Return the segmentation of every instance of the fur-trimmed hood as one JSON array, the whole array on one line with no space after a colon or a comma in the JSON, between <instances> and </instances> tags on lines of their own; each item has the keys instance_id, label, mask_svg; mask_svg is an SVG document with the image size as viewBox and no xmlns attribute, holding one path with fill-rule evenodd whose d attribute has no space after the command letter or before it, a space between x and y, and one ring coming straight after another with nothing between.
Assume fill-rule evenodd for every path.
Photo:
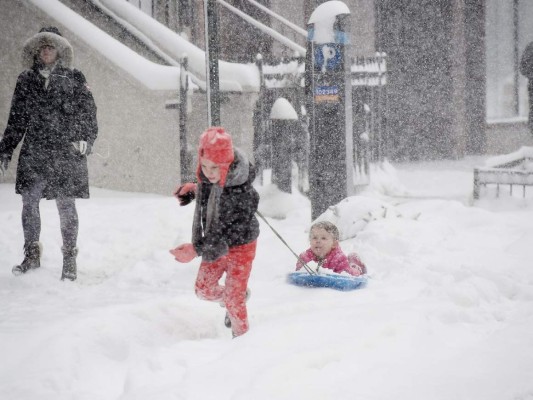
<instances>
[{"instance_id":1,"label":"fur-trimmed hood","mask_svg":"<svg viewBox=\"0 0 533 400\"><path fill-rule=\"evenodd\" d=\"M23 67L29 69L33 67L35 60L35 56L39 54L40 48L44 45L52 45L57 49L58 55L58 64L67 68L71 68L73 56L73 48L67 39L55 33L45 31L41 31L27 40L24 44L22 54L22 61Z\"/></svg>"}]
</instances>

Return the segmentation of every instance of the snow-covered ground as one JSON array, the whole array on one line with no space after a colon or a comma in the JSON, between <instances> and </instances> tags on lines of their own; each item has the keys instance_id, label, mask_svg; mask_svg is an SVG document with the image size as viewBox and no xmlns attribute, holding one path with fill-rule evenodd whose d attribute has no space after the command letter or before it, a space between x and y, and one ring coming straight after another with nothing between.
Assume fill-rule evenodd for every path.
<instances>
[{"instance_id":1,"label":"snow-covered ground","mask_svg":"<svg viewBox=\"0 0 533 400\"><path fill-rule=\"evenodd\" d=\"M192 291L199 259L185 265L175 262L167 249L189 240L193 206L180 208L171 196L124 193L92 188L92 200L78 202L80 225L79 279L75 282L60 282L61 266L59 223L54 202L42 201L44 255L41 268L18 278L11 274L11 267L22 260L21 201L12 184L0 184L0 399L19 400L147 400L353 399L370 400L533 400L533 192L523 199L519 189L511 198L505 189L497 200L492 192L474 204L471 199L473 165L482 165L482 158L457 161L393 165L374 172L373 184L361 197L339 204L345 238L340 245L346 252L357 251L367 265L370 277L368 287L351 292L294 287L285 282L286 274L294 269L295 258L262 220L257 256L250 282L252 294L249 304L251 331L234 340L223 324L224 310L217 305L197 299ZM257 187L262 196L261 209L270 222L298 253L307 248L307 230L310 224L310 205L302 194L282 195L271 186ZM371 221L360 222L363 214Z\"/></svg>"}]
</instances>

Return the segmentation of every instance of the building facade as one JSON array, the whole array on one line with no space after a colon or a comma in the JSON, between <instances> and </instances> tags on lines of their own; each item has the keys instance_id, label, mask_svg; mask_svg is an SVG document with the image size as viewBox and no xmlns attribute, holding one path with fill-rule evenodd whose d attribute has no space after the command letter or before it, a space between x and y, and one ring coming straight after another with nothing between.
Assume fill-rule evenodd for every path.
<instances>
[{"instance_id":1,"label":"building facade","mask_svg":"<svg viewBox=\"0 0 533 400\"><path fill-rule=\"evenodd\" d=\"M388 154L391 159L414 159L455 158L470 154L497 153L515 150L517 146L531 144L531 139L526 126L528 103L527 80L518 73L518 64L523 49L533 38L533 3L525 0L347 0L343 2L351 9L351 51L354 56L385 52L388 56ZM221 58L242 62L251 61L258 52L267 52L266 56L285 57L292 56L294 52L219 5L220 24ZM304 28L311 13L324 0L256 0L261 4L293 23ZM300 45L305 46L305 38L276 19L265 14L248 0L224 0L228 3L268 25ZM204 0L180 1L185 8L194 8L197 18L187 20L193 25L188 30L196 29L198 42L202 45L203 27L202 11ZM128 0L151 11L167 7L169 2L165 0Z\"/></svg>"}]
</instances>

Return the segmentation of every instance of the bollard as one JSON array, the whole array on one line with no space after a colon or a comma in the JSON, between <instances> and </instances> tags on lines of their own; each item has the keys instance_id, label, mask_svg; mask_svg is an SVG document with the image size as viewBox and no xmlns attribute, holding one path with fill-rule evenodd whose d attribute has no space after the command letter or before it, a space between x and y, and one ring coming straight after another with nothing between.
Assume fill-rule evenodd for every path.
<instances>
[{"instance_id":1,"label":"bollard","mask_svg":"<svg viewBox=\"0 0 533 400\"><path fill-rule=\"evenodd\" d=\"M295 157L293 152L295 137L300 127L298 116L293 107L287 99L283 98L278 98L273 104L270 115L272 135L272 182L282 191L288 193L292 193L292 162Z\"/></svg>"}]
</instances>

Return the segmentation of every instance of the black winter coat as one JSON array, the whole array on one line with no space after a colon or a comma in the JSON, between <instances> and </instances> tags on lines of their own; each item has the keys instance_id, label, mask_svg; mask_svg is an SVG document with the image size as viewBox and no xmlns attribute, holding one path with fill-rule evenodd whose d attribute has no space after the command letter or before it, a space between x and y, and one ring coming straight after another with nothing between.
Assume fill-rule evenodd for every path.
<instances>
[{"instance_id":1,"label":"black winter coat","mask_svg":"<svg viewBox=\"0 0 533 400\"><path fill-rule=\"evenodd\" d=\"M522 55L519 68L522 75L524 75L528 80L533 80L533 41L526 46L526 47Z\"/></svg>"},{"instance_id":2,"label":"black winter coat","mask_svg":"<svg viewBox=\"0 0 533 400\"><path fill-rule=\"evenodd\" d=\"M239 246L253 242L259 235L259 223L255 215L259 201L259 195L252 185L255 178L254 168L240 152L236 152L236 158L230 167L227 180L219 199L218 219L209 232L199 227L200 232L195 236L193 226L193 244L198 255L202 256L204 261L213 261L227 253L229 247ZM202 183L198 185L196 218L201 220L199 225L206 227L208 201L213 185L200 173ZM231 185L231 178L240 170L244 169L248 170L244 183L236 185ZM242 168L245 162L248 168Z\"/></svg>"},{"instance_id":3,"label":"black winter coat","mask_svg":"<svg viewBox=\"0 0 533 400\"><path fill-rule=\"evenodd\" d=\"M533 42L530 42L527 46L522 55L519 68L522 75L524 75L528 80L528 87L529 105L528 124L530 129L533 133Z\"/></svg>"},{"instance_id":4,"label":"black winter coat","mask_svg":"<svg viewBox=\"0 0 533 400\"><path fill-rule=\"evenodd\" d=\"M19 75L13 97L7 126L0 144L0 154L6 154L10 157L20 141L24 138L19 158L16 181L16 192L20 194L42 179L46 180L47 184L42 196L51 199L62 197L89 198L87 159L86 155L81 155L71 143L84 140L92 146L97 136L96 106L83 74L79 71L58 65L50 75L48 88L45 90L45 79L39 72L35 66Z\"/></svg>"}]
</instances>

